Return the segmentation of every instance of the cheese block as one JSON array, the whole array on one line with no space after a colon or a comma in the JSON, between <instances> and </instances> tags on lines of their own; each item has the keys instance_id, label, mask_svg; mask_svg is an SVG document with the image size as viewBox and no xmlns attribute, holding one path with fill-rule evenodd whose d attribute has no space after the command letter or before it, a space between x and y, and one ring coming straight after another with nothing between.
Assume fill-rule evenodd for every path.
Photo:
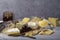
<instances>
[{"instance_id":1,"label":"cheese block","mask_svg":"<svg viewBox=\"0 0 60 40\"><path fill-rule=\"evenodd\" d=\"M28 32L26 32L24 36L27 36L32 37L33 35L32 31Z\"/></svg>"},{"instance_id":2,"label":"cheese block","mask_svg":"<svg viewBox=\"0 0 60 40\"><path fill-rule=\"evenodd\" d=\"M39 27L43 28L48 26L49 23L48 20L44 19L41 21L40 20L38 24L39 26Z\"/></svg>"},{"instance_id":3,"label":"cheese block","mask_svg":"<svg viewBox=\"0 0 60 40\"><path fill-rule=\"evenodd\" d=\"M47 35L50 35L54 33L54 31L52 30L48 30L44 33Z\"/></svg>"},{"instance_id":4,"label":"cheese block","mask_svg":"<svg viewBox=\"0 0 60 40\"><path fill-rule=\"evenodd\" d=\"M42 31L38 33L41 35L50 35L54 33L54 31L49 29L45 30Z\"/></svg>"},{"instance_id":5,"label":"cheese block","mask_svg":"<svg viewBox=\"0 0 60 40\"><path fill-rule=\"evenodd\" d=\"M49 17L48 20L49 22L50 20L50 22L54 27L58 26L58 18L53 18Z\"/></svg>"},{"instance_id":6,"label":"cheese block","mask_svg":"<svg viewBox=\"0 0 60 40\"><path fill-rule=\"evenodd\" d=\"M14 28L15 26L15 24L13 23L11 23L7 26L10 28Z\"/></svg>"},{"instance_id":7,"label":"cheese block","mask_svg":"<svg viewBox=\"0 0 60 40\"><path fill-rule=\"evenodd\" d=\"M24 26L25 28L25 24L27 24L21 21L17 23L16 22L16 26L19 30L23 28Z\"/></svg>"},{"instance_id":8,"label":"cheese block","mask_svg":"<svg viewBox=\"0 0 60 40\"><path fill-rule=\"evenodd\" d=\"M5 28L1 31L3 32L8 29L15 28L15 24L13 23L8 24L6 25L5 23Z\"/></svg>"},{"instance_id":9,"label":"cheese block","mask_svg":"<svg viewBox=\"0 0 60 40\"><path fill-rule=\"evenodd\" d=\"M40 30L33 30L33 35L34 35L38 34Z\"/></svg>"},{"instance_id":10,"label":"cheese block","mask_svg":"<svg viewBox=\"0 0 60 40\"><path fill-rule=\"evenodd\" d=\"M29 22L30 18L24 17L26 18L23 18L22 22L26 24L27 23Z\"/></svg>"},{"instance_id":11,"label":"cheese block","mask_svg":"<svg viewBox=\"0 0 60 40\"><path fill-rule=\"evenodd\" d=\"M31 30L33 31L26 32L24 36L28 36L31 37L37 34L38 34L39 30Z\"/></svg>"},{"instance_id":12,"label":"cheese block","mask_svg":"<svg viewBox=\"0 0 60 40\"><path fill-rule=\"evenodd\" d=\"M15 35L16 36L20 34L20 32L18 28L10 28L12 29L8 29L3 32L4 33L8 35L10 35L14 36Z\"/></svg>"},{"instance_id":13,"label":"cheese block","mask_svg":"<svg viewBox=\"0 0 60 40\"><path fill-rule=\"evenodd\" d=\"M35 22L28 22L28 27L32 28L33 29L37 29L38 27L37 23Z\"/></svg>"},{"instance_id":14,"label":"cheese block","mask_svg":"<svg viewBox=\"0 0 60 40\"><path fill-rule=\"evenodd\" d=\"M30 20L33 22L39 23L38 22L42 19L38 17L34 17Z\"/></svg>"},{"instance_id":15,"label":"cheese block","mask_svg":"<svg viewBox=\"0 0 60 40\"><path fill-rule=\"evenodd\" d=\"M16 23L16 26L19 30L22 29L22 25L20 23Z\"/></svg>"}]
</instances>

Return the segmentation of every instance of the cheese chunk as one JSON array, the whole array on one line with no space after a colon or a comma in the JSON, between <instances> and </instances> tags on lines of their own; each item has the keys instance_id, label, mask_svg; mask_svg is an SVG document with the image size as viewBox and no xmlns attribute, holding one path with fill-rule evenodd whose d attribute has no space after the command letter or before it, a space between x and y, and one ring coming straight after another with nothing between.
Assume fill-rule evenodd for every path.
<instances>
[{"instance_id":1,"label":"cheese chunk","mask_svg":"<svg viewBox=\"0 0 60 40\"><path fill-rule=\"evenodd\" d=\"M52 30L48 30L44 33L47 35L49 35L53 34L54 31Z\"/></svg>"},{"instance_id":2,"label":"cheese chunk","mask_svg":"<svg viewBox=\"0 0 60 40\"><path fill-rule=\"evenodd\" d=\"M42 19L38 17L34 17L30 20L33 22L39 23L38 22Z\"/></svg>"},{"instance_id":3,"label":"cheese chunk","mask_svg":"<svg viewBox=\"0 0 60 40\"><path fill-rule=\"evenodd\" d=\"M49 16L48 21L50 21L50 22L54 27L58 26L58 18L50 18Z\"/></svg>"},{"instance_id":4,"label":"cheese chunk","mask_svg":"<svg viewBox=\"0 0 60 40\"><path fill-rule=\"evenodd\" d=\"M31 18L27 18L27 17L23 19L22 22L24 23L28 23L30 19Z\"/></svg>"},{"instance_id":5,"label":"cheese chunk","mask_svg":"<svg viewBox=\"0 0 60 40\"><path fill-rule=\"evenodd\" d=\"M11 23L7 26L10 28L14 28L15 26L15 24L13 23Z\"/></svg>"},{"instance_id":6,"label":"cheese chunk","mask_svg":"<svg viewBox=\"0 0 60 40\"><path fill-rule=\"evenodd\" d=\"M33 30L33 35L34 35L38 34L40 30Z\"/></svg>"},{"instance_id":7,"label":"cheese chunk","mask_svg":"<svg viewBox=\"0 0 60 40\"><path fill-rule=\"evenodd\" d=\"M10 35L19 35L20 33L19 29L17 28L10 28L12 29L8 29L4 31L5 34Z\"/></svg>"},{"instance_id":8,"label":"cheese chunk","mask_svg":"<svg viewBox=\"0 0 60 40\"><path fill-rule=\"evenodd\" d=\"M33 29L37 29L38 27L37 23L35 22L28 22L28 27L32 28Z\"/></svg>"},{"instance_id":9,"label":"cheese chunk","mask_svg":"<svg viewBox=\"0 0 60 40\"><path fill-rule=\"evenodd\" d=\"M48 30L42 31L38 34L45 35L50 35L54 33L54 31L49 29Z\"/></svg>"},{"instance_id":10,"label":"cheese chunk","mask_svg":"<svg viewBox=\"0 0 60 40\"><path fill-rule=\"evenodd\" d=\"M32 37L33 35L32 31L28 32L26 32L24 36L27 36Z\"/></svg>"},{"instance_id":11,"label":"cheese chunk","mask_svg":"<svg viewBox=\"0 0 60 40\"><path fill-rule=\"evenodd\" d=\"M41 21L40 20L38 24L40 28L41 26L42 28L47 27L49 23L48 20L44 19Z\"/></svg>"},{"instance_id":12,"label":"cheese chunk","mask_svg":"<svg viewBox=\"0 0 60 40\"><path fill-rule=\"evenodd\" d=\"M16 23L16 26L19 30L22 29L22 25L20 23Z\"/></svg>"},{"instance_id":13,"label":"cheese chunk","mask_svg":"<svg viewBox=\"0 0 60 40\"><path fill-rule=\"evenodd\" d=\"M38 34L39 30L31 30L33 31L26 32L24 36L28 36L31 37L37 34Z\"/></svg>"}]
</instances>

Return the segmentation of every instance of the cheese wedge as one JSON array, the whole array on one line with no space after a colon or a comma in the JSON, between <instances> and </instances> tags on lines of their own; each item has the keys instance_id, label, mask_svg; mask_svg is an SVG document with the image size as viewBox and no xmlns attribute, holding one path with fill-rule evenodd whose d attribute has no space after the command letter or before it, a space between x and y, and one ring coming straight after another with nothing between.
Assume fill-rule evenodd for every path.
<instances>
[{"instance_id":1,"label":"cheese wedge","mask_svg":"<svg viewBox=\"0 0 60 40\"><path fill-rule=\"evenodd\" d=\"M38 34L40 30L33 30L33 35L34 35Z\"/></svg>"},{"instance_id":2,"label":"cheese wedge","mask_svg":"<svg viewBox=\"0 0 60 40\"><path fill-rule=\"evenodd\" d=\"M25 17L22 21L24 24L25 22L25 24L29 22L30 18Z\"/></svg>"},{"instance_id":3,"label":"cheese wedge","mask_svg":"<svg viewBox=\"0 0 60 40\"><path fill-rule=\"evenodd\" d=\"M44 33L47 35L50 35L54 33L54 31L52 30L48 30Z\"/></svg>"},{"instance_id":4,"label":"cheese wedge","mask_svg":"<svg viewBox=\"0 0 60 40\"><path fill-rule=\"evenodd\" d=\"M32 28L33 29L37 29L38 27L37 23L35 22L28 22L28 27Z\"/></svg>"},{"instance_id":5,"label":"cheese wedge","mask_svg":"<svg viewBox=\"0 0 60 40\"><path fill-rule=\"evenodd\" d=\"M48 20L44 19L41 21L40 20L38 24L39 26L39 27L43 28L48 26L49 23Z\"/></svg>"},{"instance_id":6,"label":"cheese wedge","mask_svg":"<svg viewBox=\"0 0 60 40\"><path fill-rule=\"evenodd\" d=\"M25 35L26 36L32 37L33 36L37 34L39 34L37 33L41 30L31 30L33 31L26 32Z\"/></svg>"},{"instance_id":7,"label":"cheese wedge","mask_svg":"<svg viewBox=\"0 0 60 40\"><path fill-rule=\"evenodd\" d=\"M33 35L32 31L28 32L26 32L24 36L27 36L32 37Z\"/></svg>"},{"instance_id":8,"label":"cheese wedge","mask_svg":"<svg viewBox=\"0 0 60 40\"><path fill-rule=\"evenodd\" d=\"M15 35L15 36L20 34L20 32L18 28L10 28L12 29L8 29L3 32L4 33L8 35Z\"/></svg>"},{"instance_id":9,"label":"cheese wedge","mask_svg":"<svg viewBox=\"0 0 60 40\"><path fill-rule=\"evenodd\" d=\"M42 19L38 17L34 17L30 20L33 22L39 23L38 22Z\"/></svg>"},{"instance_id":10,"label":"cheese wedge","mask_svg":"<svg viewBox=\"0 0 60 40\"><path fill-rule=\"evenodd\" d=\"M22 29L22 25L20 23L16 23L16 26L19 30Z\"/></svg>"},{"instance_id":11,"label":"cheese wedge","mask_svg":"<svg viewBox=\"0 0 60 40\"><path fill-rule=\"evenodd\" d=\"M10 28L14 28L15 26L15 24L13 23L11 23L7 26Z\"/></svg>"},{"instance_id":12,"label":"cheese wedge","mask_svg":"<svg viewBox=\"0 0 60 40\"><path fill-rule=\"evenodd\" d=\"M58 25L58 18L53 18L49 17L48 20L48 22L49 20L51 24L55 27L59 26Z\"/></svg>"},{"instance_id":13,"label":"cheese wedge","mask_svg":"<svg viewBox=\"0 0 60 40\"><path fill-rule=\"evenodd\" d=\"M49 30L42 31L38 34L43 35L50 35L54 33L54 31L49 29Z\"/></svg>"}]
</instances>

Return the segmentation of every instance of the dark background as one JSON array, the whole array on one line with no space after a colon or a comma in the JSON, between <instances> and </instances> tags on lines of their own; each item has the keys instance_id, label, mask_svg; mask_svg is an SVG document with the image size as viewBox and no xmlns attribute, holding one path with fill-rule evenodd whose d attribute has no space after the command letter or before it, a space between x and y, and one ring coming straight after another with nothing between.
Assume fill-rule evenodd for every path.
<instances>
[{"instance_id":1,"label":"dark background","mask_svg":"<svg viewBox=\"0 0 60 40\"><path fill-rule=\"evenodd\" d=\"M28 17L26 16L30 17L33 16L46 17L56 17L60 18L60 0L0 0L0 20L2 20L2 16L4 11L10 11L14 13L15 15L15 19L18 19L24 17Z\"/></svg>"}]
</instances>

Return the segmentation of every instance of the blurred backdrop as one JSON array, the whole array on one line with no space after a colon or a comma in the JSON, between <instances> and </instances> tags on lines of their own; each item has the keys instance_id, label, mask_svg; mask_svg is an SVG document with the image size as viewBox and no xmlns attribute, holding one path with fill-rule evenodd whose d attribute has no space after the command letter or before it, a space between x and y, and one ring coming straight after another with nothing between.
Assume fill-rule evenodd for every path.
<instances>
[{"instance_id":1,"label":"blurred backdrop","mask_svg":"<svg viewBox=\"0 0 60 40\"><path fill-rule=\"evenodd\" d=\"M2 20L3 15L2 17L4 11L10 11L14 13L15 15L15 19L18 19L24 17L36 16L43 17L47 17L45 18L50 17L56 17L60 18L60 0L0 0L0 20Z\"/></svg>"}]
</instances>

